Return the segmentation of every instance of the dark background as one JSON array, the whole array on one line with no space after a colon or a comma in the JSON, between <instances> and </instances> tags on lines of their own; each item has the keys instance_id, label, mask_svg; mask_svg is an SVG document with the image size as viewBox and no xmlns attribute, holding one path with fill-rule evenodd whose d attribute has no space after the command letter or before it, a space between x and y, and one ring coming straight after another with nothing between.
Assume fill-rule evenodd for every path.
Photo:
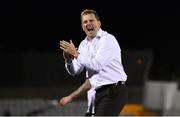
<instances>
[{"instance_id":1,"label":"dark background","mask_svg":"<svg viewBox=\"0 0 180 117\"><path fill-rule=\"evenodd\" d=\"M180 48L179 43L179 27L180 9L178 3L167 1L160 2L156 1L139 1L127 2L123 1L89 0L61 0L57 1L49 0L35 0L27 1L7 0L5 1L1 1L1 21L0 54L1 52L0 59L1 71L0 84L5 86L20 85L29 85L63 84L65 81L77 83L77 80L72 81L64 77L70 77L64 69L64 65L62 57L62 52L58 47L59 40L68 40L72 39L76 46L78 46L80 42L85 36L84 32L81 30L80 17L80 13L83 9L87 8L96 10L99 14L103 29L115 35L121 47L122 51L137 50L142 51L148 49L152 50L153 54L153 61L149 78L157 80L173 80L175 78L180 76L180 63L179 52ZM23 57L27 58L32 61L24 61ZM54 53L51 57L45 53ZM61 76L61 80L53 77ZM44 56L38 58L39 54ZM46 78L41 76L42 72ZM52 61L47 64L47 60ZM39 66L32 65L37 63ZM51 70L54 72L49 73ZM39 70L32 71L36 69Z\"/></svg>"}]
</instances>

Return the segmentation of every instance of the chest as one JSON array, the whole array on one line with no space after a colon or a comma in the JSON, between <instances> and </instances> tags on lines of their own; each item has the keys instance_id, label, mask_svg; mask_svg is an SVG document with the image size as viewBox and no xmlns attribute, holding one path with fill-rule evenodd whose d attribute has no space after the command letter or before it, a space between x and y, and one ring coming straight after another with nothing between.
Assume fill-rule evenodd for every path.
<instances>
[{"instance_id":1,"label":"chest","mask_svg":"<svg viewBox=\"0 0 180 117\"><path fill-rule=\"evenodd\" d=\"M97 44L99 43L88 43L87 45L82 48L83 54L83 55L87 57L94 58L97 53L99 45Z\"/></svg>"}]
</instances>

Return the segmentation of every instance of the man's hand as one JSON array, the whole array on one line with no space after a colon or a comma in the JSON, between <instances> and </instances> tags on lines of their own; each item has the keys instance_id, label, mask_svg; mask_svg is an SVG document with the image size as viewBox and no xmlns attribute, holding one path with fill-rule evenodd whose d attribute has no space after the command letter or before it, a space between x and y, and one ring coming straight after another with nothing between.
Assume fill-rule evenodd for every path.
<instances>
[{"instance_id":1,"label":"man's hand","mask_svg":"<svg viewBox=\"0 0 180 117\"><path fill-rule=\"evenodd\" d=\"M70 42L70 43L66 41L62 40L63 41L60 41L59 45L60 43L60 47L65 53L69 54L68 57L71 57L69 56L70 54L72 58L73 57L77 58L79 54L79 51L78 53L77 49L74 45L71 39Z\"/></svg>"},{"instance_id":2,"label":"man's hand","mask_svg":"<svg viewBox=\"0 0 180 117\"><path fill-rule=\"evenodd\" d=\"M67 105L69 103L73 100L71 96L67 96L62 98L61 98L59 102L60 105L63 106Z\"/></svg>"},{"instance_id":3,"label":"man's hand","mask_svg":"<svg viewBox=\"0 0 180 117\"><path fill-rule=\"evenodd\" d=\"M73 59L74 57L71 55L63 51L63 56L66 62L69 60Z\"/></svg>"}]
</instances>

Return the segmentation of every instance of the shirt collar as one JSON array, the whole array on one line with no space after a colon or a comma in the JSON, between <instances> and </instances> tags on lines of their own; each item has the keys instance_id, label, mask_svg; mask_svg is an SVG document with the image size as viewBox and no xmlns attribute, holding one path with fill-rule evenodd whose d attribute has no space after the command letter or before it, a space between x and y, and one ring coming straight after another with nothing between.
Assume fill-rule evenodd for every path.
<instances>
[{"instance_id":1,"label":"shirt collar","mask_svg":"<svg viewBox=\"0 0 180 117\"><path fill-rule=\"evenodd\" d=\"M102 31L101 27L94 38L100 39L103 35L103 29ZM87 37L84 39L88 40ZM93 38L93 40L94 40L94 39Z\"/></svg>"},{"instance_id":2,"label":"shirt collar","mask_svg":"<svg viewBox=\"0 0 180 117\"><path fill-rule=\"evenodd\" d=\"M100 39L101 38L103 34L103 30L100 28L96 35L96 38Z\"/></svg>"}]
</instances>

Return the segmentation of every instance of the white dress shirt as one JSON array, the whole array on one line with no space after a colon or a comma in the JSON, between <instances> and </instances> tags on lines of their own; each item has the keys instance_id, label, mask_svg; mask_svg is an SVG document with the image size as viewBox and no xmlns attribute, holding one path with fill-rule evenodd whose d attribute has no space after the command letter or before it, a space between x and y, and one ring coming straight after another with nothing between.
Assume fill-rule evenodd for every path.
<instances>
[{"instance_id":1,"label":"white dress shirt","mask_svg":"<svg viewBox=\"0 0 180 117\"><path fill-rule=\"evenodd\" d=\"M88 77L92 87L96 89L97 88L103 85L116 83L119 81L125 81L127 80L127 76L125 72L122 64L121 55L121 50L119 45L115 37L107 32L100 29L95 37L90 41L86 38L81 42L79 46L78 51L80 53L77 59L73 59L73 60L65 64L67 70L69 74L74 75L81 73L81 72L85 67L86 71L86 77L87 79Z\"/></svg>"}]
</instances>

